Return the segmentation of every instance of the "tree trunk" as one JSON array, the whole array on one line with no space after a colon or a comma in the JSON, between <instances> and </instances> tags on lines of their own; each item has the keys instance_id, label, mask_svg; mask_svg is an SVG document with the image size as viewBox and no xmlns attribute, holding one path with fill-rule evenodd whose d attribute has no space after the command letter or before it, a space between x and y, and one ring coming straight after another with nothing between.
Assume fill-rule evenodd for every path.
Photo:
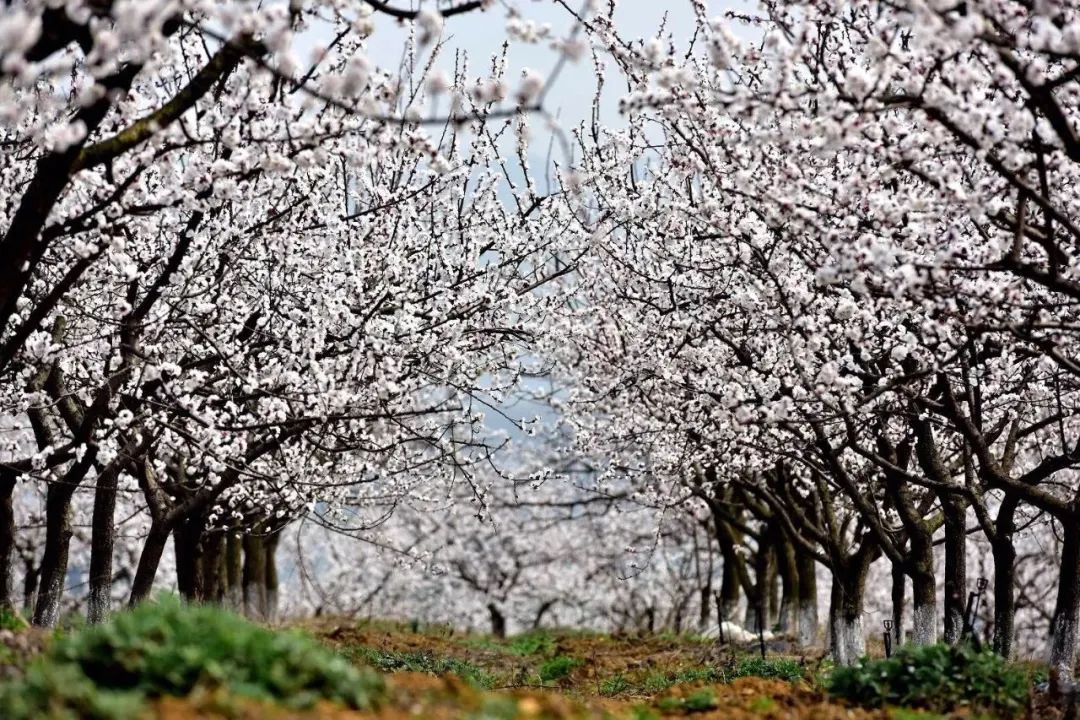
<instances>
[{"instance_id":1,"label":"tree trunk","mask_svg":"<svg viewBox=\"0 0 1080 720\"><path fill-rule=\"evenodd\" d=\"M111 611L111 602L113 578L113 558L115 543L115 528L114 521L119 472L109 468L99 476L96 482L92 519L90 568L89 573L89 587L87 603L87 621L92 624L103 622Z\"/></svg>"},{"instance_id":2,"label":"tree trunk","mask_svg":"<svg viewBox=\"0 0 1080 720\"><path fill-rule=\"evenodd\" d=\"M190 602L203 602L208 598L204 584L205 576L204 568L205 554L206 517L204 513L194 513L178 523L173 531L174 550L176 561L176 573L178 590L184 599Z\"/></svg>"},{"instance_id":3,"label":"tree trunk","mask_svg":"<svg viewBox=\"0 0 1080 720\"><path fill-rule=\"evenodd\" d=\"M830 596L829 620L830 630L830 650L835 664L844 666L852 665L865 654L865 642L861 620L864 588L862 584L843 574L834 572Z\"/></svg>"},{"instance_id":4,"label":"tree trunk","mask_svg":"<svg viewBox=\"0 0 1080 720\"><path fill-rule=\"evenodd\" d=\"M489 612L491 624L491 631L494 638L503 639L507 636L507 627L506 618L498 607L493 603L489 603L487 607Z\"/></svg>"},{"instance_id":5,"label":"tree trunk","mask_svg":"<svg viewBox=\"0 0 1080 720\"><path fill-rule=\"evenodd\" d=\"M718 623L733 620L737 613L741 590L736 569L734 564L725 560L723 564L720 598L720 602Z\"/></svg>"},{"instance_id":6,"label":"tree trunk","mask_svg":"<svg viewBox=\"0 0 1080 720\"><path fill-rule=\"evenodd\" d=\"M991 547L994 563L994 615L993 646L994 651L1006 659L1011 658L1015 635L1015 615L1016 609L1015 586L1015 569L1016 551L1014 543L1015 523L1015 512L1019 502L1011 495L1004 498L996 516L994 534L991 540Z\"/></svg>"},{"instance_id":7,"label":"tree trunk","mask_svg":"<svg viewBox=\"0 0 1080 720\"><path fill-rule=\"evenodd\" d=\"M260 533L260 528L256 529L244 536L243 590L244 612L248 617L258 619L266 619L267 608L266 597L266 564L264 538Z\"/></svg>"},{"instance_id":8,"label":"tree trunk","mask_svg":"<svg viewBox=\"0 0 1080 720\"><path fill-rule=\"evenodd\" d=\"M1059 692L1070 690L1074 683L1074 670L1077 645L1077 624L1080 619L1080 516L1062 519L1063 537L1058 592L1051 627L1049 662L1050 666L1052 687Z\"/></svg>"},{"instance_id":9,"label":"tree trunk","mask_svg":"<svg viewBox=\"0 0 1080 720\"><path fill-rule=\"evenodd\" d=\"M133 580L129 603L132 607L148 599L152 590L157 569L171 533L168 525L162 522L153 522L147 537L144 542L135 576Z\"/></svg>"},{"instance_id":10,"label":"tree trunk","mask_svg":"<svg viewBox=\"0 0 1080 720\"><path fill-rule=\"evenodd\" d=\"M23 613L25 617L31 617L36 602L38 582L40 575L40 566L34 566L32 559L26 559L24 563L23 592Z\"/></svg>"},{"instance_id":11,"label":"tree trunk","mask_svg":"<svg viewBox=\"0 0 1080 720\"><path fill-rule=\"evenodd\" d=\"M266 564L265 577L266 619L272 622L277 621L278 611L279 587L279 578L276 560L276 553L280 537L280 531L275 531L267 537L264 543L264 552Z\"/></svg>"},{"instance_id":12,"label":"tree trunk","mask_svg":"<svg viewBox=\"0 0 1080 720\"><path fill-rule=\"evenodd\" d=\"M910 642L915 645L933 645L937 640L937 611L936 578L934 574L934 560L932 546L929 536L920 534L911 537L911 550L909 574L912 580L913 608L913 626Z\"/></svg>"},{"instance_id":13,"label":"tree trunk","mask_svg":"<svg viewBox=\"0 0 1080 720\"><path fill-rule=\"evenodd\" d=\"M759 621L764 624L761 629L768 629L770 602L770 583L775 575L775 565L771 545L763 538L759 543L754 555L754 576L753 592L749 595L743 626L755 634L759 629Z\"/></svg>"},{"instance_id":14,"label":"tree trunk","mask_svg":"<svg viewBox=\"0 0 1080 720\"><path fill-rule=\"evenodd\" d=\"M892 633L894 646L899 648L904 642L904 635L906 583L906 576L903 565L899 563L893 563L891 568L892 580L891 595L893 628Z\"/></svg>"},{"instance_id":15,"label":"tree trunk","mask_svg":"<svg viewBox=\"0 0 1080 720\"><path fill-rule=\"evenodd\" d=\"M225 584L225 601L228 607L238 611L243 610L243 585L242 578L243 556L243 545L239 533L231 530L226 537L224 580Z\"/></svg>"},{"instance_id":16,"label":"tree trunk","mask_svg":"<svg viewBox=\"0 0 1080 720\"><path fill-rule=\"evenodd\" d=\"M797 553L798 598L799 612L798 622L799 642L802 647L810 647L816 645L818 632L818 603L816 561L813 557L805 553Z\"/></svg>"},{"instance_id":17,"label":"tree trunk","mask_svg":"<svg viewBox=\"0 0 1080 720\"><path fill-rule=\"evenodd\" d=\"M0 472L0 611L13 611L15 607L12 593L13 587L13 568L16 531L13 497L16 480L16 474L12 471L3 468Z\"/></svg>"},{"instance_id":18,"label":"tree trunk","mask_svg":"<svg viewBox=\"0 0 1080 720\"><path fill-rule=\"evenodd\" d=\"M221 604L224 596L224 568L225 538L222 532L216 531L204 532L201 543L198 569L200 576L199 585L201 589L200 602Z\"/></svg>"},{"instance_id":19,"label":"tree trunk","mask_svg":"<svg viewBox=\"0 0 1080 720\"><path fill-rule=\"evenodd\" d=\"M778 533L778 541L775 547L778 574L782 583L782 592L778 617L778 627L781 634L793 636L799 631L799 573L795 549L785 533L781 529Z\"/></svg>"},{"instance_id":20,"label":"tree trunk","mask_svg":"<svg viewBox=\"0 0 1080 720\"><path fill-rule=\"evenodd\" d=\"M46 534L45 547L41 566L39 586L33 621L35 625L52 628L58 620L68 566L68 557L72 533L71 518L71 500L75 487L74 483L58 482L49 486L46 497Z\"/></svg>"},{"instance_id":21,"label":"tree trunk","mask_svg":"<svg viewBox=\"0 0 1080 720\"><path fill-rule=\"evenodd\" d=\"M944 641L950 644L955 644L960 640L963 630L967 591L966 565L967 563L966 506L953 497L941 499L944 516L945 559L944 596Z\"/></svg>"},{"instance_id":22,"label":"tree trunk","mask_svg":"<svg viewBox=\"0 0 1080 720\"><path fill-rule=\"evenodd\" d=\"M863 545L854 554L837 560L832 569L829 616L830 650L834 661L839 665L852 665L865 655L866 647L862 624L862 617L866 578L871 564L880 551L876 546Z\"/></svg>"}]
</instances>

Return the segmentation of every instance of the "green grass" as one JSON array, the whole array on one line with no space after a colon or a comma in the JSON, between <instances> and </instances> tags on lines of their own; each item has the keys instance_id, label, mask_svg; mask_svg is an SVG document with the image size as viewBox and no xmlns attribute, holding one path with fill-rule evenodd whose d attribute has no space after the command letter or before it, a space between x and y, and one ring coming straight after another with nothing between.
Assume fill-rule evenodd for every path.
<instances>
[{"instance_id":1,"label":"green grass","mask_svg":"<svg viewBox=\"0 0 1080 720\"><path fill-rule=\"evenodd\" d=\"M947 713L963 707L1003 718L1018 716L1026 707L1031 679L1029 669L1006 661L989 651L977 651L967 645L951 646L939 645L901 648L892 658L880 660L864 659L854 666L834 668L827 682L827 689L834 695L867 707L905 706Z\"/></svg>"},{"instance_id":2,"label":"green grass","mask_svg":"<svg viewBox=\"0 0 1080 720\"><path fill-rule=\"evenodd\" d=\"M556 641L550 632L543 630L538 630L519 635L510 639L506 646L512 653L521 656L534 656L538 655L545 656L553 654L556 649Z\"/></svg>"},{"instance_id":3,"label":"green grass","mask_svg":"<svg viewBox=\"0 0 1080 720\"><path fill-rule=\"evenodd\" d=\"M382 672L395 672L402 671L441 675L452 674L480 688L490 689L503 684L500 676L469 661L447 656L441 656L428 651L416 651L398 652L360 646L351 648L346 652L350 659L362 663Z\"/></svg>"},{"instance_id":4,"label":"green grass","mask_svg":"<svg viewBox=\"0 0 1080 720\"><path fill-rule=\"evenodd\" d=\"M714 709L717 705L716 695L713 689L705 687L695 690L684 697L668 697L662 698L655 703L656 708L666 713L679 712L691 713L702 712Z\"/></svg>"},{"instance_id":5,"label":"green grass","mask_svg":"<svg viewBox=\"0 0 1080 720\"><path fill-rule=\"evenodd\" d=\"M15 631L23 629L30 625L22 616L12 609L6 608L0 608L0 630L8 630Z\"/></svg>"},{"instance_id":6,"label":"green grass","mask_svg":"<svg viewBox=\"0 0 1080 720\"><path fill-rule=\"evenodd\" d=\"M794 683L803 680L805 676L805 668L799 661L788 658L772 658L764 660L758 657L732 658L725 663L713 666L692 666L655 670L642 677L635 678L620 674L601 684L601 695L657 695L676 685L700 683L708 684L727 683L742 677L774 678Z\"/></svg>"},{"instance_id":7,"label":"green grass","mask_svg":"<svg viewBox=\"0 0 1080 720\"><path fill-rule=\"evenodd\" d=\"M305 708L324 698L352 708L370 708L383 691L381 678L357 669L343 658L301 634L263 629L221 609L190 605L168 598L114 616L108 623L83 628L56 638L47 651L29 664L23 677L0 686L0 702L6 720L28 720L42 718L89 718L93 720L121 720L138 716L149 699L166 695L185 696L197 689L224 689L235 695L280 703L286 707Z\"/></svg>"},{"instance_id":8,"label":"green grass","mask_svg":"<svg viewBox=\"0 0 1080 720\"><path fill-rule=\"evenodd\" d=\"M571 672L584 664L582 660L572 657L564 655L558 655L541 663L538 669L538 674L541 680L546 683L560 680L570 675Z\"/></svg>"}]
</instances>

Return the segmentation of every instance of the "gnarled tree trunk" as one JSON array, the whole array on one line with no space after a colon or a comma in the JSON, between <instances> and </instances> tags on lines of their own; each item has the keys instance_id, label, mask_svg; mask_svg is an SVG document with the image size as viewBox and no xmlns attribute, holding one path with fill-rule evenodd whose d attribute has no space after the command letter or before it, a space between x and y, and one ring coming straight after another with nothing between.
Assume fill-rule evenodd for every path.
<instances>
[{"instance_id":1,"label":"gnarled tree trunk","mask_svg":"<svg viewBox=\"0 0 1080 720\"><path fill-rule=\"evenodd\" d=\"M1077 625L1080 618L1080 516L1063 520L1063 540L1058 591L1051 627L1049 660L1052 686L1059 691L1071 689L1074 683L1074 672L1077 647Z\"/></svg>"},{"instance_id":2,"label":"gnarled tree trunk","mask_svg":"<svg viewBox=\"0 0 1080 720\"><path fill-rule=\"evenodd\" d=\"M966 506L954 497L943 497L941 501L944 515L945 564L944 573L944 638L946 643L953 644L959 641L963 632L964 616L966 607L967 585L966 570L967 552Z\"/></svg>"}]
</instances>

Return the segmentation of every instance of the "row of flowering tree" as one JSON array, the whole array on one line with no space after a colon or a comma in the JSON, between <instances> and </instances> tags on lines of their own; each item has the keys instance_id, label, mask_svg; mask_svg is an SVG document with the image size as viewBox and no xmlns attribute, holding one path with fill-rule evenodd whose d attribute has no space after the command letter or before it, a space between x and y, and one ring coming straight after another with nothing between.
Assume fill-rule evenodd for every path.
<instances>
[{"instance_id":1,"label":"row of flowering tree","mask_svg":"<svg viewBox=\"0 0 1080 720\"><path fill-rule=\"evenodd\" d=\"M283 545L317 605L333 612L405 605L382 555L349 555L344 539L357 539L420 571L411 603L485 616L493 633L555 617L629 627L708 626L710 612L751 627L774 623L809 644L817 640L818 567L830 570L828 645L841 664L864 654L867 580L878 559L890 565L898 634L910 585L912 642L958 641L964 633L970 547L977 536L992 550L994 647L1008 656L1014 641L1019 543L1037 532L1060 546L1048 646L1057 681L1072 675L1080 607L1080 364L1076 352L1080 51L1080 16L1069 2L882 0L763 2L752 14L715 17L705 1L689 2L698 24L689 44L622 38L610 3L556 1L575 30L563 39L512 14L506 32L520 42L549 42L561 54L554 75L590 49L596 82L625 84L620 125L591 122L563 136L550 190L533 180L529 120L541 116L552 77L506 78L507 50L479 68L447 57L441 29L457 15L493 10L488 2L424 3L419 11L379 0L340 0L281 4L79 0L8 4L0 16L0 134L6 191L0 201L0 604L13 607L16 575L37 624L57 622L74 568L85 569L88 618L99 621L117 600L142 601L166 565L186 598L233 603L272 618ZM520 393L545 402L560 431L550 458L509 444L493 429ZM367 37L387 21L407 24L397 71L384 72L366 55Z\"/></svg>"},{"instance_id":2,"label":"row of flowering tree","mask_svg":"<svg viewBox=\"0 0 1080 720\"><path fill-rule=\"evenodd\" d=\"M21 547L37 548L21 577L35 624L55 624L71 576L71 538L84 540L89 618L101 620L123 588L132 604L148 597L171 539L178 588L189 599L240 598L261 613L273 612L274 548L290 520L327 507L392 507L398 498L435 492L440 483L468 484L496 449L481 428L485 397L516 380L528 320L556 300L537 291L559 274L550 247L559 230L531 217L539 203L531 187L512 188L513 202L504 201L510 175L498 148L503 136L518 136L522 162L527 154L524 121L542 87L533 73L513 89L500 59L481 71L479 93L462 59L453 76L427 70L443 50L439 37L445 20L482 7L471 1L418 11L380 2L87 2L7 4L0 15L0 102L5 190L0 214L0 400L6 431L0 482L0 605L11 606ZM382 23L406 21L410 29L399 73L379 70L365 54L366 39Z\"/></svg>"},{"instance_id":3,"label":"row of flowering tree","mask_svg":"<svg viewBox=\"0 0 1080 720\"><path fill-rule=\"evenodd\" d=\"M984 534L994 559L994 646L1007 655L1013 640L1015 535L1033 516L1046 520L1061 546L1048 648L1057 679L1072 678L1080 603L1080 444L1078 440L1077 288L1080 14L1072 2L807 1L762 3L753 14L714 17L697 1L698 28L690 47L622 38L608 13L583 18L600 64L614 65L626 81L625 128L584 127L578 135L580 160L563 199L578 219L579 289L549 347L575 391L566 409L585 451L607 458L607 474L635 482L649 502L674 509L702 503L715 515L717 540L749 596L762 595L770 561L794 569L819 563L832 571L829 643L838 662L849 663L864 652L863 608L868 569L879 556L890 561L902 600L905 578L911 582L913 642L935 642L942 614L946 641L962 635L970 535ZM748 572L734 550L761 547L768 536L781 536L783 552ZM935 549L944 552L943 596L939 601Z\"/></svg>"}]
</instances>

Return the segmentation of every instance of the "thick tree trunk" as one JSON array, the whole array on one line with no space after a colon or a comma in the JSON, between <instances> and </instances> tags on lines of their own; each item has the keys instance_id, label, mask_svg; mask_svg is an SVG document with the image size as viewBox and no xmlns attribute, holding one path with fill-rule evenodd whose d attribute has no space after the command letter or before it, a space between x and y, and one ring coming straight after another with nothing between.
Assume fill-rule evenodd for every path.
<instances>
[{"instance_id":1,"label":"thick tree trunk","mask_svg":"<svg viewBox=\"0 0 1080 720\"><path fill-rule=\"evenodd\" d=\"M906 576L903 565L899 563L893 563L891 568L892 582L891 593L893 630L892 631L894 647L898 647L904 643L904 635L906 583Z\"/></svg>"},{"instance_id":2,"label":"thick tree trunk","mask_svg":"<svg viewBox=\"0 0 1080 720\"><path fill-rule=\"evenodd\" d=\"M102 473L96 482L92 520L90 568L89 573L89 587L87 603L87 621L92 624L103 622L111 611L111 601L113 578L113 558L115 543L115 528L114 521L118 482L118 472L111 469Z\"/></svg>"},{"instance_id":3,"label":"thick tree trunk","mask_svg":"<svg viewBox=\"0 0 1080 720\"><path fill-rule=\"evenodd\" d=\"M832 568L832 585L830 595L829 622L830 651L835 662L839 665L852 665L865 655L866 647L862 619L866 578L871 564L880 552L878 546L864 544L852 555L842 558L836 553L832 554L836 559Z\"/></svg>"},{"instance_id":4,"label":"thick tree trunk","mask_svg":"<svg viewBox=\"0 0 1080 720\"><path fill-rule=\"evenodd\" d=\"M1011 658L1015 635L1015 615L1016 609L1015 586L1015 569L1016 551L1014 543L1016 499L1008 495L1002 502L995 521L995 531L990 543L994 561L994 617L993 648L995 652L1007 659Z\"/></svg>"},{"instance_id":5,"label":"thick tree trunk","mask_svg":"<svg viewBox=\"0 0 1080 720\"><path fill-rule=\"evenodd\" d=\"M1071 689L1074 683L1075 662L1077 647L1077 624L1080 619L1080 518L1072 517L1062 520L1063 540L1057 598L1052 620L1049 658L1052 687L1059 692Z\"/></svg>"},{"instance_id":6,"label":"thick tree trunk","mask_svg":"<svg viewBox=\"0 0 1080 720\"><path fill-rule=\"evenodd\" d=\"M797 558L798 592L799 614L798 622L799 642L802 647L810 647L816 645L818 630L818 605L816 560L806 553L798 553Z\"/></svg>"},{"instance_id":7,"label":"thick tree trunk","mask_svg":"<svg viewBox=\"0 0 1080 720\"><path fill-rule=\"evenodd\" d=\"M754 555L754 576L753 592L749 595L745 614L743 626L752 632L757 632L759 628L759 618L763 629L768 629L770 605L770 584L775 576L776 566L771 544L764 540L760 540Z\"/></svg>"},{"instance_id":8,"label":"thick tree trunk","mask_svg":"<svg viewBox=\"0 0 1080 720\"><path fill-rule=\"evenodd\" d=\"M711 582L699 589L699 605L698 632L703 633L708 630L711 611L712 586Z\"/></svg>"},{"instance_id":9,"label":"thick tree trunk","mask_svg":"<svg viewBox=\"0 0 1080 720\"><path fill-rule=\"evenodd\" d=\"M58 620L68 566L68 557L72 533L71 518L71 501L74 491L74 484L61 482L50 485L46 497L46 534L45 547L41 566L39 586L33 620L33 624L44 627L53 627Z\"/></svg>"},{"instance_id":10,"label":"thick tree trunk","mask_svg":"<svg viewBox=\"0 0 1080 720\"><path fill-rule=\"evenodd\" d=\"M741 590L736 568L734 564L725 560L722 573L719 613L718 622L733 621L737 613Z\"/></svg>"},{"instance_id":11,"label":"thick tree trunk","mask_svg":"<svg viewBox=\"0 0 1080 720\"><path fill-rule=\"evenodd\" d=\"M835 664L844 666L852 665L865 654L865 640L862 626L863 584L841 574L834 572L831 588L829 615L830 651Z\"/></svg>"},{"instance_id":12,"label":"thick tree trunk","mask_svg":"<svg viewBox=\"0 0 1080 720\"><path fill-rule=\"evenodd\" d=\"M261 530L257 529L244 537L243 589L244 611L248 617L258 619L266 619L267 610L266 595L266 563L264 537L260 534Z\"/></svg>"},{"instance_id":13,"label":"thick tree trunk","mask_svg":"<svg viewBox=\"0 0 1080 720\"><path fill-rule=\"evenodd\" d=\"M937 607L936 578L934 572L934 560L931 539L926 535L916 535L911 538L911 553L909 563L909 574L912 580L913 608L913 621L910 642L915 645L931 645L937 642Z\"/></svg>"},{"instance_id":14,"label":"thick tree trunk","mask_svg":"<svg viewBox=\"0 0 1080 720\"><path fill-rule=\"evenodd\" d=\"M132 607L148 599L151 594L157 570L159 565L170 535L170 529L166 524L159 522L154 522L151 526L149 533L144 542L135 576L133 580L129 603Z\"/></svg>"},{"instance_id":15,"label":"thick tree trunk","mask_svg":"<svg viewBox=\"0 0 1080 720\"><path fill-rule=\"evenodd\" d=\"M243 557L243 547L242 540L238 532L230 531L227 536L224 562L225 602L232 609L240 612L243 608L243 586L242 579Z\"/></svg>"},{"instance_id":16,"label":"thick tree trunk","mask_svg":"<svg viewBox=\"0 0 1080 720\"><path fill-rule=\"evenodd\" d=\"M223 602L225 590L224 572L226 540L224 534L218 531L214 531L203 534L200 556L199 569L201 576L200 585L202 589L201 601L218 604Z\"/></svg>"},{"instance_id":17,"label":"thick tree trunk","mask_svg":"<svg viewBox=\"0 0 1080 720\"><path fill-rule=\"evenodd\" d=\"M777 532L777 542L775 549L777 564L777 572L782 583L782 591L778 616L778 628L780 633L787 635L795 635L798 631L799 616L798 612L799 602L799 575L794 547L782 530Z\"/></svg>"},{"instance_id":18,"label":"thick tree trunk","mask_svg":"<svg viewBox=\"0 0 1080 720\"><path fill-rule=\"evenodd\" d=\"M15 607L13 595L13 567L16 532L13 496L16 480L16 474L10 470L2 469L0 473L0 611L12 611Z\"/></svg>"},{"instance_id":19,"label":"thick tree trunk","mask_svg":"<svg viewBox=\"0 0 1080 720\"><path fill-rule=\"evenodd\" d=\"M967 582L966 573L967 555L966 506L955 498L941 498L944 515L945 563L944 574L944 641L952 645L959 641L963 632L964 617L967 595Z\"/></svg>"},{"instance_id":20,"label":"thick tree trunk","mask_svg":"<svg viewBox=\"0 0 1080 720\"><path fill-rule=\"evenodd\" d=\"M264 543L264 551L266 564L265 577L266 619L272 622L277 621L278 611L279 587L279 578L276 560L276 553L281 533L277 531L268 536Z\"/></svg>"},{"instance_id":21,"label":"thick tree trunk","mask_svg":"<svg viewBox=\"0 0 1080 720\"><path fill-rule=\"evenodd\" d=\"M174 550L176 562L176 573L178 590L184 599L190 602L202 602L206 600L206 589L203 584L205 579L203 565L205 549L203 544L205 539L206 519L204 513L194 513L177 524L173 531Z\"/></svg>"},{"instance_id":22,"label":"thick tree trunk","mask_svg":"<svg viewBox=\"0 0 1080 720\"><path fill-rule=\"evenodd\" d=\"M36 602L38 582L40 575L40 566L35 566L31 560L27 560L24 564L23 591L23 614L26 618L31 616Z\"/></svg>"},{"instance_id":23,"label":"thick tree trunk","mask_svg":"<svg viewBox=\"0 0 1080 720\"><path fill-rule=\"evenodd\" d=\"M506 618L498 607L493 603L488 603L488 608L491 624L491 630L492 634L495 638L502 639L506 637L507 633L507 627Z\"/></svg>"}]
</instances>

